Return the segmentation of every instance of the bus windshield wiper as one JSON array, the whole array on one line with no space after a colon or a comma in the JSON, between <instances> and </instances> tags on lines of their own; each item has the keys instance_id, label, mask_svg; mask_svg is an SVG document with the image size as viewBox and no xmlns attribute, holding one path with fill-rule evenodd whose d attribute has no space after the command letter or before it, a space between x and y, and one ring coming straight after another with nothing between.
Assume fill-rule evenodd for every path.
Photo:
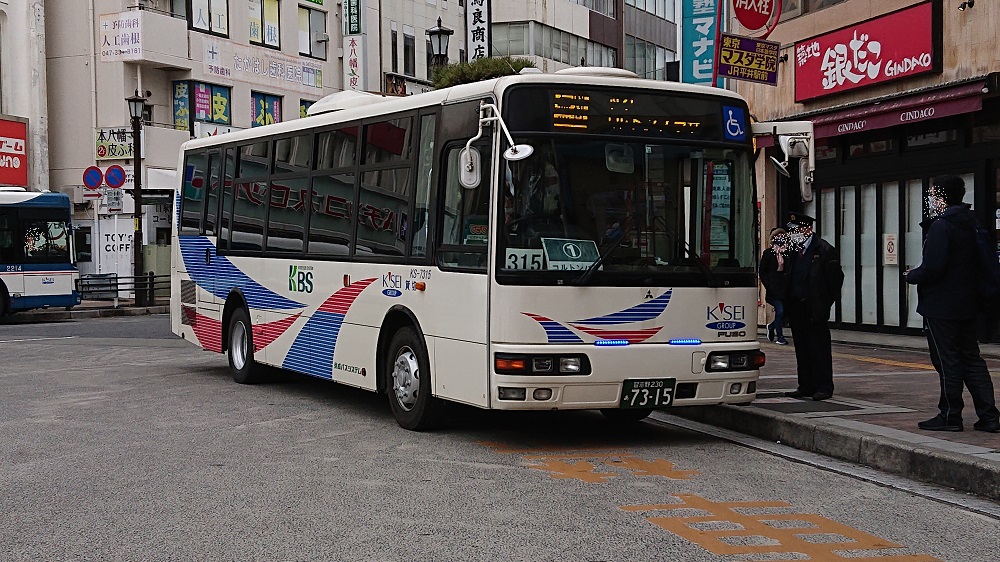
<instances>
[{"instance_id":1,"label":"bus windshield wiper","mask_svg":"<svg viewBox=\"0 0 1000 562\"><path fill-rule=\"evenodd\" d=\"M607 257L620 243L621 237L610 242L600 253L595 261L577 278L572 283L576 285L581 285L586 283Z\"/></svg>"},{"instance_id":2,"label":"bus windshield wiper","mask_svg":"<svg viewBox=\"0 0 1000 562\"><path fill-rule=\"evenodd\" d=\"M718 283L713 272L703 261L700 254L696 253L686 241L683 241L684 246L690 258L692 258L698 268L704 275L709 287L717 287Z\"/></svg>"}]
</instances>

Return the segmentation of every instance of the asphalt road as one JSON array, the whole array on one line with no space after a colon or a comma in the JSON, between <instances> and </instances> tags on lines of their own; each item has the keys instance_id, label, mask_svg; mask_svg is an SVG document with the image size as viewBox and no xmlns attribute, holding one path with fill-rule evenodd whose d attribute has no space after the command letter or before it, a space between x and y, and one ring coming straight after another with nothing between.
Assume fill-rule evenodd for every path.
<instances>
[{"instance_id":1,"label":"asphalt road","mask_svg":"<svg viewBox=\"0 0 1000 562\"><path fill-rule=\"evenodd\" d=\"M581 561L847 559L981 561L994 561L1000 551L1000 521L964 509L751 449L712 436L647 421L628 431L608 425L599 414L588 412L516 414L457 408L449 428L428 434L400 430L381 396L305 377L276 375L271 383L248 387L232 383L224 356L204 352L170 335L166 316L150 316L0 327L0 560L577 560Z\"/></svg>"}]
</instances>

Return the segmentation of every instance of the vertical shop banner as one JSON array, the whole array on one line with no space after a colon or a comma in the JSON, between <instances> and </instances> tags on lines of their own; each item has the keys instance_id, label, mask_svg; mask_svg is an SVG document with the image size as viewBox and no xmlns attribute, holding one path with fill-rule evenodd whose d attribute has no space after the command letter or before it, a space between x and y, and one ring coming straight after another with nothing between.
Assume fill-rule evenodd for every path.
<instances>
[{"instance_id":1,"label":"vertical shop banner","mask_svg":"<svg viewBox=\"0 0 1000 562\"><path fill-rule=\"evenodd\" d=\"M349 90L366 91L366 83L364 69L364 35L352 35L344 37L344 89Z\"/></svg>"},{"instance_id":2,"label":"vertical shop banner","mask_svg":"<svg viewBox=\"0 0 1000 562\"><path fill-rule=\"evenodd\" d=\"M684 0L682 12L681 78L683 83L702 84L711 84L712 80L715 51L716 23L717 11L720 7L722 0Z\"/></svg>"},{"instance_id":3,"label":"vertical shop banner","mask_svg":"<svg viewBox=\"0 0 1000 562\"><path fill-rule=\"evenodd\" d=\"M230 93L230 88L222 86L213 86L211 88L211 122L226 125L231 124Z\"/></svg>"},{"instance_id":4,"label":"vertical shop banner","mask_svg":"<svg viewBox=\"0 0 1000 562\"><path fill-rule=\"evenodd\" d=\"M7 185L23 187L28 187L27 133L28 121L15 118L0 118L0 185Z\"/></svg>"},{"instance_id":5,"label":"vertical shop banner","mask_svg":"<svg viewBox=\"0 0 1000 562\"><path fill-rule=\"evenodd\" d=\"M175 130L182 130L186 131L190 130L190 116L189 85L187 81L175 81L173 84L173 104L174 126Z\"/></svg>"},{"instance_id":6,"label":"vertical shop banner","mask_svg":"<svg viewBox=\"0 0 1000 562\"><path fill-rule=\"evenodd\" d=\"M719 69L718 73L719 77L731 78L762 83L776 86L780 43L722 33L719 54Z\"/></svg>"},{"instance_id":7,"label":"vertical shop banner","mask_svg":"<svg viewBox=\"0 0 1000 562\"><path fill-rule=\"evenodd\" d=\"M211 121L211 86L201 83L196 83L193 85L194 95L194 101L193 105L195 120L204 121Z\"/></svg>"},{"instance_id":8,"label":"vertical shop banner","mask_svg":"<svg viewBox=\"0 0 1000 562\"><path fill-rule=\"evenodd\" d=\"M466 23L467 35L466 39L467 53L470 62L480 58L486 58L491 56L491 13L490 0L467 0L466 13Z\"/></svg>"},{"instance_id":9,"label":"vertical shop banner","mask_svg":"<svg viewBox=\"0 0 1000 562\"><path fill-rule=\"evenodd\" d=\"M363 33L362 16L363 7L362 0L344 0L343 4L344 18L344 35L358 35Z\"/></svg>"},{"instance_id":10,"label":"vertical shop banner","mask_svg":"<svg viewBox=\"0 0 1000 562\"><path fill-rule=\"evenodd\" d=\"M134 10L120 13L100 15L99 22L100 62L109 62L141 60L143 56L142 41L142 10Z\"/></svg>"},{"instance_id":11,"label":"vertical shop banner","mask_svg":"<svg viewBox=\"0 0 1000 562\"><path fill-rule=\"evenodd\" d=\"M795 43L795 101L799 102L875 84L942 71L942 32L940 3L929 1L799 42Z\"/></svg>"},{"instance_id":12,"label":"vertical shop banner","mask_svg":"<svg viewBox=\"0 0 1000 562\"><path fill-rule=\"evenodd\" d=\"M255 127L273 124L281 121L281 97L254 92L252 92L251 97L253 112L252 126Z\"/></svg>"}]
</instances>

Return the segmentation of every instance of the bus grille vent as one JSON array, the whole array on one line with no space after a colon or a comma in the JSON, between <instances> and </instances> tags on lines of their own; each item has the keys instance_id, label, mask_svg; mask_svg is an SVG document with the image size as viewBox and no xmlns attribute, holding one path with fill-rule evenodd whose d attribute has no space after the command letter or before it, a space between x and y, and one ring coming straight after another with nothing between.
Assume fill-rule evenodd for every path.
<instances>
[{"instance_id":1,"label":"bus grille vent","mask_svg":"<svg viewBox=\"0 0 1000 562\"><path fill-rule=\"evenodd\" d=\"M195 305L196 303L196 286L195 282L188 280L181 280L181 303Z\"/></svg>"}]
</instances>

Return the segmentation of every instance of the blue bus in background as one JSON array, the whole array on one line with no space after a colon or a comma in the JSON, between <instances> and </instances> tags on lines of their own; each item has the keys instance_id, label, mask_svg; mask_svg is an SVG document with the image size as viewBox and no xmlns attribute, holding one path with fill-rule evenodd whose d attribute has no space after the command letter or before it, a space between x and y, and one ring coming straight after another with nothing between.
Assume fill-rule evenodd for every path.
<instances>
[{"instance_id":1,"label":"blue bus in background","mask_svg":"<svg viewBox=\"0 0 1000 562\"><path fill-rule=\"evenodd\" d=\"M0 316L21 310L55 307L67 308L80 304L81 298L78 288L79 273L73 258L71 221L72 205L70 198L63 193L26 191L22 188L0 187Z\"/></svg>"}]
</instances>

